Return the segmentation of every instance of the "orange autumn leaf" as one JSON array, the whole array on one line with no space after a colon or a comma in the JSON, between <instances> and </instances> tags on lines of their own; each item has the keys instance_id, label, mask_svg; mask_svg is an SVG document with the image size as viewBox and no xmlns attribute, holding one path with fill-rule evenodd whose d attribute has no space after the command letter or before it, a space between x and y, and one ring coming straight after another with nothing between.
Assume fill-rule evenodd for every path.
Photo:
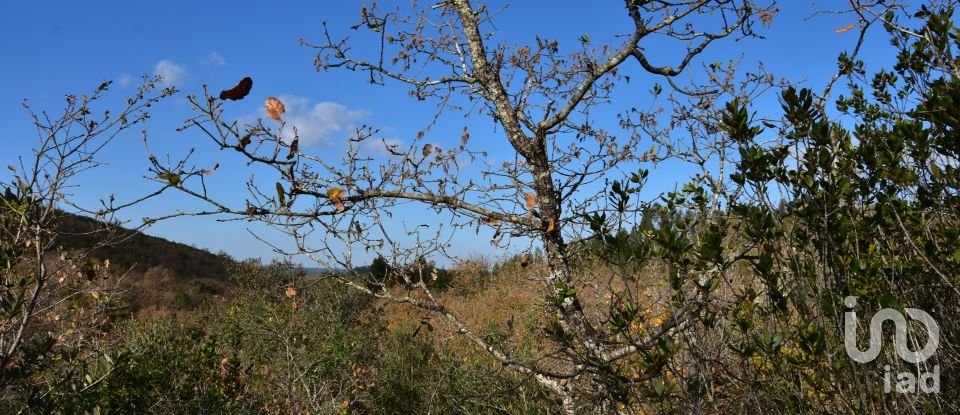
<instances>
[{"instance_id":1,"label":"orange autumn leaf","mask_svg":"<svg viewBox=\"0 0 960 415\"><path fill-rule=\"evenodd\" d=\"M555 220L552 218L550 218L546 220L546 230L544 230L548 233L553 232L555 228Z\"/></svg>"},{"instance_id":2,"label":"orange autumn leaf","mask_svg":"<svg viewBox=\"0 0 960 415\"><path fill-rule=\"evenodd\" d=\"M295 288L293 287L287 287L285 293L285 294L288 298L292 298L296 296L297 294L297 292Z\"/></svg>"},{"instance_id":3,"label":"orange autumn leaf","mask_svg":"<svg viewBox=\"0 0 960 415\"><path fill-rule=\"evenodd\" d=\"M527 208L530 210L534 209L536 205L536 199L534 194L529 192L525 194L526 204Z\"/></svg>"},{"instance_id":4,"label":"orange autumn leaf","mask_svg":"<svg viewBox=\"0 0 960 415\"><path fill-rule=\"evenodd\" d=\"M850 24L845 26L835 31L837 33L841 33L849 31L858 25L856 23L852 23Z\"/></svg>"},{"instance_id":5,"label":"orange autumn leaf","mask_svg":"<svg viewBox=\"0 0 960 415\"><path fill-rule=\"evenodd\" d=\"M345 210L345 207L341 199L345 192L344 189L337 187L330 187L327 192L328 199L333 203L335 207L337 212L341 212Z\"/></svg>"},{"instance_id":6,"label":"orange autumn leaf","mask_svg":"<svg viewBox=\"0 0 960 415\"><path fill-rule=\"evenodd\" d=\"M268 97L265 101L265 105L268 117L277 121L282 121L281 116L285 111L285 107L283 103L278 99L273 97Z\"/></svg>"}]
</instances>

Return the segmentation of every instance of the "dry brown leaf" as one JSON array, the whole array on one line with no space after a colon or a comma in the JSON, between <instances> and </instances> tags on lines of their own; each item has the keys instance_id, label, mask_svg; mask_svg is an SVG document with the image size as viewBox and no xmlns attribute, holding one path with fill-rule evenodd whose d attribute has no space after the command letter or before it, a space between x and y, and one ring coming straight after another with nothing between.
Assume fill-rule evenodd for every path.
<instances>
[{"instance_id":1,"label":"dry brown leaf","mask_svg":"<svg viewBox=\"0 0 960 415\"><path fill-rule=\"evenodd\" d=\"M230 360L229 357L225 357L221 360L220 364L219 371L221 377L226 376L228 373Z\"/></svg>"},{"instance_id":2,"label":"dry brown leaf","mask_svg":"<svg viewBox=\"0 0 960 415\"><path fill-rule=\"evenodd\" d=\"M335 207L337 212L341 212L345 210L345 207L341 199L345 192L344 189L337 187L332 187L328 189L327 193L329 200L333 203Z\"/></svg>"},{"instance_id":3,"label":"dry brown leaf","mask_svg":"<svg viewBox=\"0 0 960 415\"><path fill-rule=\"evenodd\" d=\"M251 140L251 136L255 133L251 130L251 131L244 135L240 140L238 145L240 149L245 149L246 146L250 144Z\"/></svg>"},{"instance_id":4,"label":"dry brown leaf","mask_svg":"<svg viewBox=\"0 0 960 415\"><path fill-rule=\"evenodd\" d=\"M219 167L219 163L216 163L212 168L208 169L202 170L202 173L205 175L210 175L214 173Z\"/></svg>"},{"instance_id":5,"label":"dry brown leaf","mask_svg":"<svg viewBox=\"0 0 960 415\"><path fill-rule=\"evenodd\" d=\"M293 287L287 287L285 293L285 294L288 298L292 298L296 296L297 294L297 290Z\"/></svg>"},{"instance_id":6,"label":"dry brown leaf","mask_svg":"<svg viewBox=\"0 0 960 415\"><path fill-rule=\"evenodd\" d=\"M546 232L549 233L554 231L555 227L555 220L552 218L550 218L546 220Z\"/></svg>"},{"instance_id":7,"label":"dry brown leaf","mask_svg":"<svg viewBox=\"0 0 960 415\"><path fill-rule=\"evenodd\" d=\"M857 26L857 23L852 23L850 24L845 26L835 31L837 33L841 33L849 31Z\"/></svg>"},{"instance_id":8,"label":"dry brown leaf","mask_svg":"<svg viewBox=\"0 0 960 415\"><path fill-rule=\"evenodd\" d=\"M289 149L289 151L287 156L287 160L294 158L299 149L299 138L295 137L290 144Z\"/></svg>"},{"instance_id":9,"label":"dry brown leaf","mask_svg":"<svg viewBox=\"0 0 960 415\"><path fill-rule=\"evenodd\" d=\"M536 198L534 194L529 192L525 194L526 204L528 210L533 210L536 206Z\"/></svg>"},{"instance_id":10,"label":"dry brown leaf","mask_svg":"<svg viewBox=\"0 0 960 415\"><path fill-rule=\"evenodd\" d=\"M274 97L268 97L265 101L265 105L268 117L277 121L282 121L281 116L285 111L285 107L283 103L278 99Z\"/></svg>"},{"instance_id":11,"label":"dry brown leaf","mask_svg":"<svg viewBox=\"0 0 960 415\"><path fill-rule=\"evenodd\" d=\"M432 152L433 151L433 147L432 145L428 143L423 146L422 153L424 157L425 157L429 156Z\"/></svg>"},{"instance_id":12,"label":"dry brown leaf","mask_svg":"<svg viewBox=\"0 0 960 415\"><path fill-rule=\"evenodd\" d=\"M239 100L248 95L252 88L253 82L251 77L245 77L235 86L233 88L221 91L219 96L221 100Z\"/></svg>"},{"instance_id":13,"label":"dry brown leaf","mask_svg":"<svg viewBox=\"0 0 960 415\"><path fill-rule=\"evenodd\" d=\"M774 13L772 12L766 11L760 13L760 19L762 23L765 28L769 28L771 25L774 17Z\"/></svg>"}]
</instances>

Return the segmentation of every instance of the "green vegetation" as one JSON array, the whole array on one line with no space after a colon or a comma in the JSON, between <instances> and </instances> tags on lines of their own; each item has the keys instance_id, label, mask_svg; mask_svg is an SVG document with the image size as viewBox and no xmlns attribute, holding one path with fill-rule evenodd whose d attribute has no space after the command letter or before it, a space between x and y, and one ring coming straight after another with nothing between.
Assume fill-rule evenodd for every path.
<instances>
[{"instance_id":1,"label":"green vegetation","mask_svg":"<svg viewBox=\"0 0 960 415\"><path fill-rule=\"evenodd\" d=\"M399 184L367 189L331 187L299 163L297 146L257 126L255 138L289 148L289 156L263 162L279 171L290 186L271 180L263 204L225 213L276 223L294 217L289 235L304 241L296 197L311 197L326 210L308 220L359 246L383 248L385 239L355 217L375 218L397 198L423 201L468 215L468 223L494 227L494 247L508 234L526 236L542 245L494 264L478 257L441 270L422 253L443 251L442 237L405 250L389 245L396 255L312 277L290 262L197 262L206 276L170 277L191 269L189 258L211 255L134 236L162 259L143 271L139 285L164 292L150 307L130 307L109 256L69 255L50 241L77 240L57 222L59 192L40 199L26 181L5 185L0 207L2 290L0 413L525 413L762 413L767 414L960 413L960 114L960 36L951 7L904 9L854 2L856 12L884 11L861 23L883 25L897 53L894 67L867 74L856 53L839 57L834 118L824 93L785 84L777 89L780 108L760 119L747 88L772 85L756 78L712 94L688 95L696 105L674 109L677 130L698 131L685 151L642 112L623 115L623 125L650 133L661 148L633 159L605 147L587 147L582 137L604 141L601 131L568 123L583 144L568 154L546 147L548 116L529 142L508 138L528 164L512 178L533 190L496 195L505 187L490 183L490 199L472 204L472 183L448 197L422 183L437 183L432 172L417 170L436 147L398 156ZM845 342L852 295L861 320L856 344L867 344L864 318L885 307L901 313L926 309L939 327L939 347L929 359L910 363L888 344L874 360L856 362ZM580 178L604 187L583 199L556 189L551 170L575 162L604 163L622 156L639 167L620 178L610 168ZM650 175L642 163L654 157L696 162L705 170L654 202L638 198ZM889 374L935 373L937 393L889 391ZM478 16L464 0L438 4L457 14L470 42L484 40L468 29ZM208 124L220 121L222 101L190 97ZM165 188L187 191L200 172L157 177ZM481 95L508 130L519 116L496 106L503 95ZM743 19L766 19L760 9L705 2ZM367 29L384 32L392 15L364 9ZM484 66L474 68L485 91L497 91L500 81ZM227 133L219 137L207 132L220 146L251 155ZM527 48L512 58L514 67L536 71ZM346 52L338 43L320 48L334 54L333 68ZM736 73L711 64L716 83ZM654 2L626 2L632 17ZM643 67L657 76L672 76L672 67ZM911 351L925 340L911 324ZM542 40L541 51L552 57L557 48ZM493 210L517 198L515 211ZM12 238L19 232L35 232L29 240ZM564 93L540 84L547 96ZM576 76L592 77L599 71L577 71ZM456 155L435 165L449 168ZM568 79L548 68L548 78ZM721 173L706 165L727 166Z\"/></svg>"}]
</instances>

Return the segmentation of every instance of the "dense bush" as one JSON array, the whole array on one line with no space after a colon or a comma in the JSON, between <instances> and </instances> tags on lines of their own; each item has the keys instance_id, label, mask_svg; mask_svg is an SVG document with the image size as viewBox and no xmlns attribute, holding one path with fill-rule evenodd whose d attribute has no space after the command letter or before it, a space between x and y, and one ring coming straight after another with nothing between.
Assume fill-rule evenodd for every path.
<instances>
[{"instance_id":1,"label":"dense bush","mask_svg":"<svg viewBox=\"0 0 960 415\"><path fill-rule=\"evenodd\" d=\"M51 356L45 364L32 365L34 378L48 380L29 389L7 391L10 398L0 405L0 412L121 414L134 413L384 413L552 413L556 407L544 391L529 381L499 367L471 349L457 348L438 340L429 330L401 322L397 330L387 331L385 317L370 297L328 281L304 279L302 270L286 262L257 267L255 260L231 267L244 288L255 281L280 283L239 289L233 300L221 307L195 308L193 318L156 317L143 320L129 320L116 326L102 345L73 349L74 358L60 365L61 358Z\"/></svg>"}]
</instances>

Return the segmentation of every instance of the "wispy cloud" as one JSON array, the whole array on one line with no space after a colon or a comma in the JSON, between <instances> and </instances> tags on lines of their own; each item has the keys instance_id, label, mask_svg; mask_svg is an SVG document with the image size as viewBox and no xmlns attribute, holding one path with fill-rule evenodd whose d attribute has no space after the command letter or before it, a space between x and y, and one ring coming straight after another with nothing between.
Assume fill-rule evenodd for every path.
<instances>
[{"instance_id":1,"label":"wispy cloud","mask_svg":"<svg viewBox=\"0 0 960 415\"><path fill-rule=\"evenodd\" d=\"M179 86L185 81L188 76L188 72L185 66L176 63L170 60L165 59L160 61L155 65L154 74L161 77L161 84L165 86Z\"/></svg>"},{"instance_id":2,"label":"wispy cloud","mask_svg":"<svg viewBox=\"0 0 960 415\"><path fill-rule=\"evenodd\" d=\"M216 65L220 66L226 64L225 58L219 53L213 50L205 59L205 63L212 65Z\"/></svg>"},{"instance_id":3,"label":"wispy cloud","mask_svg":"<svg viewBox=\"0 0 960 415\"><path fill-rule=\"evenodd\" d=\"M125 73L120 75L117 81L117 82L121 87L125 88L129 86L133 83L134 80L132 76L128 74Z\"/></svg>"},{"instance_id":4,"label":"wispy cloud","mask_svg":"<svg viewBox=\"0 0 960 415\"><path fill-rule=\"evenodd\" d=\"M354 127L356 122L369 115L366 110L349 108L336 102L321 102L312 104L308 98L291 95L280 95L276 97L284 103L286 111L282 116L286 124L281 135L285 142L289 142L293 140L295 130L300 139L300 147L323 146L331 146L336 138L346 138ZM258 114L262 118L266 118L266 108L261 107ZM240 121L248 123L253 121L252 117L245 117Z\"/></svg>"}]
</instances>

